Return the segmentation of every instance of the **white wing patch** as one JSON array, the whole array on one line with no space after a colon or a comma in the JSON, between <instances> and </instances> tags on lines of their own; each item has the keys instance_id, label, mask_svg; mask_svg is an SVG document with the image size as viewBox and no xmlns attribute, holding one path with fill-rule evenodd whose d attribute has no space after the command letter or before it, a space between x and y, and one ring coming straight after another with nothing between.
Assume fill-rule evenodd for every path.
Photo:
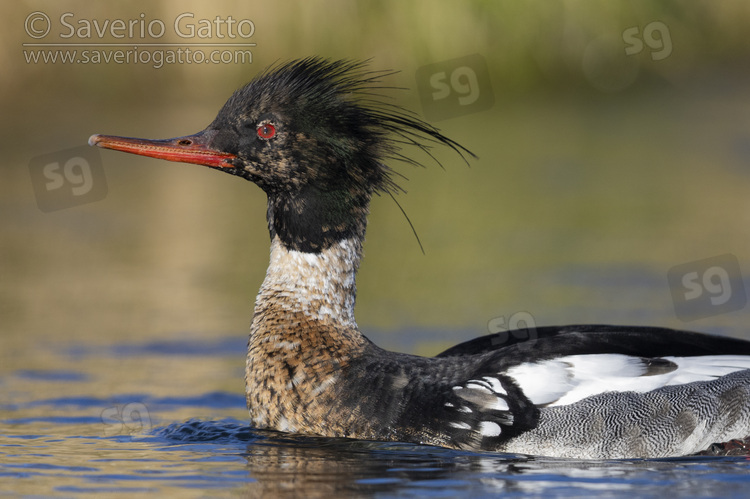
<instances>
[{"instance_id":1,"label":"white wing patch","mask_svg":"<svg viewBox=\"0 0 750 499\"><path fill-rule=\"evenodd\" d=\"M479 426L479 430L481 434L485 437L495 437L501 435L501 427L497 423L489 421L482 421Z\"/></svg>"},{"instance_id":2,"label":"white wing patch","mask_svg":"<svg viewBox=\"0 0 750 499\"><path fill-rule=\"evenodd\" d=\"M524 363L509 369L504 373L514 379L525 395L536 405L557 406L571 404L590 396L606 392L621 391L647 392L666 386L684 384L699 381L708 381L741 370L750 369L750 356L738 356L724 355L689 357L660 357L665 361L671 362L678 367L668 372L653 374L649 372L649 365L643 358L619 354L592 354L590 355L573 355L532 363Z\"/></svg>"}]
</instances>

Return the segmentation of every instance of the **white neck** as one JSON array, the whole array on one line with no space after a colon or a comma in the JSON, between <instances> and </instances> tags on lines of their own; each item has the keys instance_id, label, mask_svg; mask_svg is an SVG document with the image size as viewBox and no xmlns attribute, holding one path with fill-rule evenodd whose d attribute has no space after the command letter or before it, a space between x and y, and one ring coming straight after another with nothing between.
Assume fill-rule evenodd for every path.
<instances>
[{"instance_id":1,"label":"white neck","mask_svg":"<svg viewBox=\"0 0 750 499\"><path fill-rule=\"evenodd\" d=\"M354 312L356 293L355 279L361 256L361 242L354 239L345 239L318 253L308 253L287 249L276 236L271 242L270 263L256 301L256 315L269 308L279 308L288 312L299 312L315 320L332 323L343 326L356 327Z\"/></svg>"}]
</instances>

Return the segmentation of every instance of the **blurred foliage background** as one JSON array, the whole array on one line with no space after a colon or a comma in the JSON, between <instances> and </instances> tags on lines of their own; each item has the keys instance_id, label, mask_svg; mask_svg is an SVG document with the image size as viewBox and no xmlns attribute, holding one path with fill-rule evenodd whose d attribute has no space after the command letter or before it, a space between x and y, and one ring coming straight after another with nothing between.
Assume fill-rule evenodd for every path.
<instances>
[{"instance_id":1,"label":"blurred foliage background","mask_svg":"<svg viewBox=\"0 0 750 499\"><path fill-rule=\"evenodd\" d=\"M667 273L673 266L728 253L735 255L745 273L750 268L749 233L750 144L748 88L750 3L743 0L678 2L628 1L384 1L236 2L134 1L130 2L32 1L3 4L0 25L0 93L3 159L0 186L0 316L6 356L37 350L40 345L244 334L250 319L254 297L267 265L268 243L263 192L244 181L206 169L101 151L108 192L104 200L48 213L40 211L29 174L29 162L37 156L83 145L93 132L159 138L195 133L207 125L232 91L271 64L313 54L331 58L372 59L372 68L401 70L386 83L410 90L392 92L395 102L421 113L415 73L422 66L478 53L486 60L495 104L488 110L444 120L435 125L479 155L469 168L448 151L438 152L444 171L424 158L424 170L400 166L409 194L398 198L418 231L426 252L423 256L401 212L390 199L375 199L359 286L358 318L361 326L391 347L431 354L444 344L486 333L489 321L526 311L538 325L577 322L620 322L667 325L743 336L748 307L686 324L675 316ZM146 50L145 43L227 43L215 32L209 38L180 39L170 27L179 14L192 13L192 20L250 19L255 27L251 62L236 64L75 64L26 62L30 52L44 50L24 43L124 42L111 36L61 39L60 15L69 12L68 22L162 20L168 29L163 38L126 38L124 49ZM26 34L23 23L32 12L44 12L52 21L51 32L41 41ZM668 28L644 42L645 29L656 21ZM640 53L626 54L634 32L644 44Z\"/></svg>"}]
</instances>

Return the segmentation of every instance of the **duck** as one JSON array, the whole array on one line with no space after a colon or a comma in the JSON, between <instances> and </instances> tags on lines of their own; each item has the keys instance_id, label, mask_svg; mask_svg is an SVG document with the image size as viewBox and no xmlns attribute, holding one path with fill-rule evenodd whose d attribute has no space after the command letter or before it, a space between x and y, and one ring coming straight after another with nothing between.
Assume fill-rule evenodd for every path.
<instances>
[{"instance_id":1,"label":"duck","mask_svg":"<svg viewBox=\"0 0 750 499\"><path fill-rule=\"evenodd\" d=\"M234 92L205 130L190 136L156 140L99 134L90 136L89 145L166 160L202 165L249 180L265 192L271 261L255 301L249 336L245 371L245 392L250 423L254 428L306 435L428 445L478 452L496 452L579 459L663 458L698 454L716 445L750 437L750 341L660 327L585 324L535 327L532 335L524 331L480 336L430 357L383 350L366 337L355 322L356 276L360 264L372 195L392 195L400 189L390 162L421 163L402 152L412 147L430 153L433 147L447 148L467 163L477 156L410 111L383 98L384 78L395 73L368 69L370 62L309 57L275 64Z\"/></svg>"}]
</instances>

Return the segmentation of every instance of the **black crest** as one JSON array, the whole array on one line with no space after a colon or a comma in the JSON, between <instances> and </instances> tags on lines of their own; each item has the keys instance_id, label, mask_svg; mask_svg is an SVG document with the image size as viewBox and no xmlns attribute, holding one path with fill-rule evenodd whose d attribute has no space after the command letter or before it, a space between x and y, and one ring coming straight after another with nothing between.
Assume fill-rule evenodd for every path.
<instances>
[{"instance_id":1,"label":"black crest","mask_svg":"<svg viewBox=\"0 0 750 499\"><path fill-rule=\"evenodd\" d=\"M235 168L222 170L242 176L260 186L269 196L269 227L272 237L278 235L288 247L304 251L319 251L344 238L363 238L370 199L373 193L385 192L391 196L398 188L387 162L397 160L416 165L422 164L403 153L404 147L416 147L433 159L430 149L438 145L450 147L464 159L473 154L406 109L389 102L382 92L390 87L383 86L382 79L394 72L366 70L367 62L331 61L319 58L306 58L270 68L234 93L208 128L215 134L212 147L236 155Z\"/></svg>"},{"instance_id":2,"label":"black crest","mask_svg":"<svg viewBox=\"0 0 750 499\"><path fill-rule=\"evenodd\" d=\"M309 172L296 172L304 178L318 179L317 185L326 182L329 186L353 182L367 188L371 191L393 191L396 186L386 162L396 160L422 166L420 162L403 154L403 147L415 146L432 158L431 149L435 146L449 146L465 160L465 155L474 156L471 152L456 142L442 135L436 128L420 119L415 113L388 102L382 91L396 88L382 85L383 78L394 75L395 71L373 71L367 69L368 61L332 61L316 57L311 57L270 67L232 95L209 128L223 129L247 120L252 126L263 120L264 116L273 115L286 122L292 132L301 134L311 141L297 146L296 151L309 153L316 159L315 164L299 165L290 150L281 160L289 160L291 164Z\"/></svg>"}]
</instances>

